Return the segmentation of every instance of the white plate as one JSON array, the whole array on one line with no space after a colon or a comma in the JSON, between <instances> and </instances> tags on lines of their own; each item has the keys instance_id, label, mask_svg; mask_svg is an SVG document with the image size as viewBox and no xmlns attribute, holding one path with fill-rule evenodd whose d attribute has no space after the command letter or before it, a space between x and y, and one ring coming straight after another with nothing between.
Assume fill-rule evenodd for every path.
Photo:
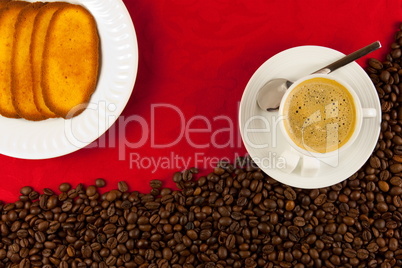
<instances>
[{"instance_id":1,"label":"white plate","mask_svg":"<svg viewBox=\"0 0 402 268\"><path fill-rule=\"evenodd\" d=\"M256 96L259 89L270 79L281 77L294 81L303 76L307 75L345 55L340 52L325 47L315 46L302 46L289 49L277 54L268 60L254 73L246 87L240 104L239 119L241 133L243 141L248 152L256 164L266 173L273 178L287 185L302 188L319 188L329 186L341 182L352 175L367 161L375 147L379 137L381 120L381 108L378 96L375 88L367 74L358 64L354 62L333 72L332 75L345 81L354 88L361 101L363 108L375 108L377 112L377 117L364 119L361 131L355 143L349 148L339 155L337 163L329 165L322 162L316 177L302 177L297 169L292 174L287 174L280 170L283 161L280 156L284 151L290 149L290 145L286 143L277 124L277 112L267 112L260 109L256 102Z\"/></svg>"},{"instance_id":2,"label":"white plate","mask_svg":"<svg viewBox=\"0 0 402 268\"><path fill-rule=\"evenodd\" d=\"M42 159L51 158L68 154L86 146L102 135L117 119L126 105L132 92L137 72L138 62L138 50L135 29L128 11L121 0L77 0L71 3L81 4L86 7L96 19L101 42L101 63L100 74L96 90L92 96L88 108L80 115L70 120L58 119L50 119L37 122L33 122L22 119L11 119L0 116L0 153L6 155L18 158L31 159Z\"/></svg>"}]
</instances>

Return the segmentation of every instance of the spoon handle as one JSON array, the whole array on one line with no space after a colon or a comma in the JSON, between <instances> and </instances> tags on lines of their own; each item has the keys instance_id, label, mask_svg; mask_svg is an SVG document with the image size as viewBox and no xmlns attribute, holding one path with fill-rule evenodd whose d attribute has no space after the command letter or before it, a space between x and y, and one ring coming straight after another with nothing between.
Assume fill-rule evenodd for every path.
<instances>
[{"instance_id":1,"label":"spoon handle","mask_svg":"<svg viewBox=\"0 0 402 268\"><path fill-rule=\"evenodd\" d=\"M331 72L360 58L366 55L371 52L376 50L381 47L380 41L376 41L371 44L356 51L350 54L343 57L337 61L334 62L320 69L313 73L314 74L327 74Z\"/></svg>"}]
</instances>

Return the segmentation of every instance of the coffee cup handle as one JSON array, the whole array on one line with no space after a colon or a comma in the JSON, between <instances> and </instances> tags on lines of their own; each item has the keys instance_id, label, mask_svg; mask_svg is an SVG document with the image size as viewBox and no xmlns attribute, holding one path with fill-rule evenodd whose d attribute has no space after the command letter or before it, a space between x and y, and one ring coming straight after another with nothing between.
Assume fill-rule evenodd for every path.
<instances>
[{"instance_id":1,"label":"coffee cup handle","mask_svg":"<svg viewBox=\"0 0 402 268\"><path fill-rule=\"evenodd\" d=\"M363 117L366 118L371 118L376 116L377 114L377 113L376 109L372 108L363 108L362 111Z\"/></svg>"}]
</instances>

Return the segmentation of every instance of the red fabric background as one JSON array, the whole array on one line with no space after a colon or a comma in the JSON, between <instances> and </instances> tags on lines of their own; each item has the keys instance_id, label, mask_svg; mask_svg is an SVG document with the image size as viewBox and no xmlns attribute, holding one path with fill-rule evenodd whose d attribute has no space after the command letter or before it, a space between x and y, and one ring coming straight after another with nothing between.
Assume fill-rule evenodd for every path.
<instances>
[{"instance_id":1,"label":"red fabric background","mask_svg":"<svg viewBox=\"0 0 402 268\"><path fill-rule=\"evenodd\" d=\"M207 173L216 158L226 158L233 161L236 155L242 155L246 153L237 130L237 109L244 89L250 77L261 64L276 53L291 47L303 45L317 45L330 47L345 53L349 53L376 40L380 40L384 48L369 55L380 59L384 58L402 19L402 5L400 0L378 1L356 0L323 1L301 0L272 0L161 0L155 1L135 0L124 0L136 28L139 50L139 66L137 79L132 96L118 123L92 146L66 156L45 160L23 160L0 155L0 200L15 201L18 197L19 187L30 185L39 190L45 187L56 189L61 182L93 184L97 177L107 178L108 186L105 190L115 187L118 180L127 180L132 190L149 191L148 182L152 179L161 179L169 186L174 186L170 179L174 171L191 166L198 166L202 173ZM148 166L150 159L161 160L171 156L190 161L188 166L172 161L168 167L161 167L156 170ZM182 131L206 128L210 121L210 132L188 132L190 139L180 136ZM130 154L143 160L142 167L130 166ZM176 144L167 148L157 148L151 143L167 144L176 140ZM142 125L134 121L122 121L134 118L144 118ZM365 67L368 56L358 62ZM227 129L232 122L234 130L230 133ZM193 142L207 148L195 148ZM145 143L133 146L142 139ZM154 125L152 125L152 111L154 111ZM189 128L182 127L182 119ZM215 148L215 143L224 148Z\"/></svg>"}]
</instances>

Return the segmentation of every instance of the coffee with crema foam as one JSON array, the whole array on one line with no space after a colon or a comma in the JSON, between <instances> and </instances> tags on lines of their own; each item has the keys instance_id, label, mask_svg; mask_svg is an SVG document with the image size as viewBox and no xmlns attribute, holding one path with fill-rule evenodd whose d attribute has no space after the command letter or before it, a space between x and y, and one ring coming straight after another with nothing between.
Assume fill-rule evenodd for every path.
<instances>
[{"instance_id":1,"label":"coffee with crema foam","mask_svg":"<svg viewBox=\"0 0 402 268\"><path fill-rule=\"evenodd\" d=\"M331 79L318 77L304 81L295 87L287 98L284 108L284 126L289 136L297 146L308 151L318 153L327 153L340 148L347 143L352 136L356 126L356 107L353 97L348 90L341 84Z\"/></svg>"}]
</instances>

